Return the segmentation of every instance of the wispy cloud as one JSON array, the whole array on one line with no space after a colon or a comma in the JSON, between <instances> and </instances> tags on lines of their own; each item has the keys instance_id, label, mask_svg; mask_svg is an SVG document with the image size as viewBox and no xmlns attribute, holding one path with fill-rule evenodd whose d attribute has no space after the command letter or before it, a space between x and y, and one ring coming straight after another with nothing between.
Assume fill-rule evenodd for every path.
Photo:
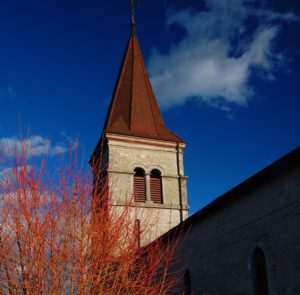
<instances>
[{"instance_id":1,"label":"wispy cloud","mask_svg":"<svg viewBox=\"0 0 300 295\"><path fill-rule=\"evenodd\" d=\"M156 93L163 107L168 107L185 103L189 99L194 99L220 109L227 110L233 105L246 106L249 100L254 95L254 90L250 83L250 76L255 73L263 73L262 77L269 79L275 79L274 70L278 64L283 63L283 55L277 52L274 47L274 42L279 32L281 22L299 21L299 17L292 12L284 13L276 12L264 7L254 9L250 4L254 1L244 0L221 1L217 0L204 0L207 10L198 12L191 8L168 15L166 26L174 25L181 26L185 31L185 37L177 44L173 44L168 53L164 55L155 48L149 60L149 68ZM248 26L250 20L252 25Z\"/></svg>"},{"instance_id":2,"label":"wispy cloud","mask_svg":"<svg viewBox=\"0 0 300 295\"><path fill-rule=\"evenodd\" d=\"M69 136L64 132L62 132L64 131L60 132L60 134L69 145L69 149L73 150L77 150L79 147L80 145L78 136L76 139L75 137L75 139Z\"/></svg>"},{"instance_id":3,"label":"wispy cloud","mask_svg":"<svg viewBox=\"0 0 300 295\"><path fill-rule=\"evenodd\" d=\"M48 155L53 156L64 153L68 150L65 144L57 144L53 145L50 140L41 136L32 136L22 140L16 137L8 137L0 138L0 153L3 157L8 158L13 157L16 153L21 154L25 148L27 155L33 157L38 157L44 155Z\"/></svg>"},{"instance_id":4,"label":"wispy cloud","mask_svg":"<svg viewBox=\"0 0 300 295\"><path fill-rule=\"evenodd\" d=\"M18 172L22 171L22 170L27 172L28 174L31 170L32 172L33 167L29 165L26 166L26 170L24 170L25 168L24 166L19 166L12 168L11 167L5 168L1 170L0 171L0 185L2 181L3 182L9 181L15 177L13 177L15 169L19 171Z\"/></svg>"}]
</instances>

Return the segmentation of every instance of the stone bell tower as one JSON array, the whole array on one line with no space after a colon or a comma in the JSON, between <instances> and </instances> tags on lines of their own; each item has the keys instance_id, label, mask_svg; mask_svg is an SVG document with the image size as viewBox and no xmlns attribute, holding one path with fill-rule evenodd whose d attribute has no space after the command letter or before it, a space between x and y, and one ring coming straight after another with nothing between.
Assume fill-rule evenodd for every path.
<instances>
[{"instance_id":1,"label":"stone bell tower","mask_svg":"<svg viewBox=\"0 0 300 295\"><path fill-rule=\"evenodd\" d=\"M100 140L93 153L92 160L100 162L104 170L103 175L107 176L113 199L117 206L124 206L126 200L132 198L131 206L137 208L141 212L140 217L137 221L143 226L147 222L151 231L148 242L156 238L188 217L188 209L187 192L183 164L183 151L186 145L183 140L165 126L143 59L136 34L134 21L131 27L131 33L117 80Z\"/></svg>"}]
</instances>

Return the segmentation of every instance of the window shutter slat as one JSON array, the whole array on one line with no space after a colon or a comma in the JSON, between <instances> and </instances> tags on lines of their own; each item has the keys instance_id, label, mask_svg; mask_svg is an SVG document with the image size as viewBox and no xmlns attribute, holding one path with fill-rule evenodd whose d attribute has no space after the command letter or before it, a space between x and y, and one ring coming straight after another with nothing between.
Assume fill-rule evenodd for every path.
<instances>
[{"instance_id":1,"label":"window shutter slat","mask_svg":"<svg viewBox=\"0 0 300 295\"><path fill-rule=\"evenodd\" d=\"M145 202L146 200L146 188L145 177L138 176L134 176L134 201L137 202Z\"/></svg>"},{"instance_id":2,"label":"window shutter slat","mask_svg":"<svg viewBox=\"0 0 300 295\"><path fill-rule=\"evenodd\" d=\"M161 178L152 178L151 176L150 181L151 199L154 203L162 204L163 203L162 196L162 191Z\"/></svg>"}]
</instances>

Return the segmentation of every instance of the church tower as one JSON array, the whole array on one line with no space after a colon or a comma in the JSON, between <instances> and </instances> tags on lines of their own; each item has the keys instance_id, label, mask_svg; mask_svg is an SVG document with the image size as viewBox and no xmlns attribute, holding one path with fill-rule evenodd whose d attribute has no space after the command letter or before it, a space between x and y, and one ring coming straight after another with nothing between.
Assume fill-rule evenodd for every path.
<instances>
[{"instance_id":1,"label":"church tower","mask_svg":"<svg viewBox=\"0 0 300 295\"><path fill-rule=\"evenodd\" d=\"M135 25L133 20L131 27L131 32L128 43L112 97L100 140L93 153L91 161L95 163L99 163L94 173L100 174L101 167L103 177L107 177L114 205L123 207L127 200L132 198L131 207L140 212L137 222L139 226L144 227L147 221L147 228L151 229L150 235L147 241L142 241L142 244L153 240L187 218L188 212L186 181L187 177L184 176L183 159L183 151L186 145L184 141L166 127L163 119L144 63L136 33Z\"/></svg>"}]
</instances>

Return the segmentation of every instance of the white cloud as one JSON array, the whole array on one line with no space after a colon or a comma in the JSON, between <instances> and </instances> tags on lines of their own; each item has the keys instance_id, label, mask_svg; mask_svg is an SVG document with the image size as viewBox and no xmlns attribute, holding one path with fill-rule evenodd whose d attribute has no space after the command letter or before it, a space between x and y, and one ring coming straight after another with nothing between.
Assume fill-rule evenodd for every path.
<instances>
[{"instance_id":1,"label":"white cloud","mask_svg":"<svg viewBox=\"0 0 300 295\"><path fill-rule=\"evenodd\" d=\"M185 37L177 44L173 44L167 54L160 53L156 48L149 59L149 67L152 82L162 106L167 107L182 104L191 98L195 98L212 106L228 110L232 104L246 106L254 91L250 84L250 78L253 73L263 73L263 77L274 80L274 65L282 60L283 56L274 51L274 41L279 31L279 21L299 21L298 17L291 12L287 13L280 13L264 8L253 9L249 4L254 1L242 0L221 1L217 0L204 0L208 10L198 12L188 9L169 15L166 22L167 26L175 24L185 29ZM254 28L245 25L249 20L253 22Z\"/></svg>"},{"instance_id":2,"label":"white cloud","mask_svg":"<svg viewBox=\"0 0 300 295\"><path fill-rule=\"evenodd\" d=\"M69 149L72 150L76 150L78 149L80 145L79 141L79 137L78 137L74 139L71 137L67 135L66 134L66 133L62 131L61 133L60 131L60 135L64 138L67 143L68 141L69 147Z\"/></svg>"},{"instance_id":3,"label":"white cloud","mask_svg":"<svg viewBox=\"0 0 300 295\"><path fill-rule=\"evenodd\" d=\"M280 13L269 10L257 9L259 10L253 11L258 17L262 17L267 19L269 21L276 21L280 20L289 22L294 21L299 21L299 17L292 12L284 13Z\"/></svg>"},{"instance_id":4,"label":"white cloud","mask_svg":"<svg viewBox=\"0 0 300 295\"><path fill-rule=\"evenodd\" d=\"M21 171L25 168L24 166L18 166L13 168L11 167L5 168L1 170L0 171L0 185L2 181L3 182L10 181L12 179L14 179L14 177L13 177L15 169L17 169L19 173ZM26 170L23 171L26 171L28 174L31 170L32 172L33 167L30 165L26 165L26 166Z\"/></svg>"},{"instance_id":5,"label":"white cloud","mask_svg":"<svg viewBox=\"0 0 300 295\"><path fill-rule=\"evenodd\" d=\"M52 156L65 153L67 149L64 144L60 144L52 145L50 140L41 136L32 136L22 140L16 137L6 137L0 139L0 154L6 158L13 157L17 152L17 156L23 153L22 152L26 151L26 156L37 157L44 155L48 155Z\"/></svg>"}]
</instances>

